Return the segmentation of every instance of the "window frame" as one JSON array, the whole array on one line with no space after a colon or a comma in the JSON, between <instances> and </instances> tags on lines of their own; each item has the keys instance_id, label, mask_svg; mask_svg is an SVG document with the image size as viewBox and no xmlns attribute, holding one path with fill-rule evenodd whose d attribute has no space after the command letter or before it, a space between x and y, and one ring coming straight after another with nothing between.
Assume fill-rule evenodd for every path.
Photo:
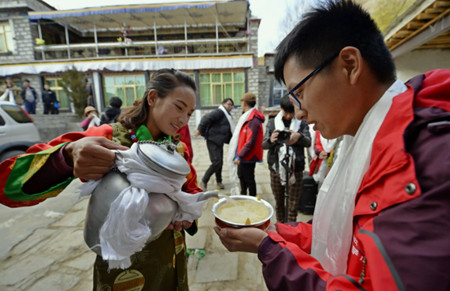
<instances>
[{"instance_id":1,"label":"window frame","mask_svg":"<svg viewBox=\"0 0 450 291\"><path fill-rule=\"evenodd\" d=\"M280 99L288 93L287 87L280 83L275 79L274 78L272 94L273 97L271 106L275 106L280 104ZM280 94L279 95L276 93L280 92Z\"/></svg>"},{"instance_id":2,"label":"window frame","mask_svg":"<svg viewBox=\"0 0 450 291\"><path fill-rule=\"evenodd\" d=\"M199 73L199 81L198 88L199 86L200 107L215 107L220 105L225 98L231 98L235 104L240 104L240 99L245 92L245 86L246 82L245 77L245 70L241 69L243 70L239 70L201 71ZM204 104L202 101L208 98L204 96L205 92L203 92L202 87L209 84L209 104ZM220 74L220 82L213 81L213 75ZM209 82L202 82L202 75L209 75ZM231 81L224 80L224 74L231 74ZM242 81L237 81L235 76L238 74L242 74ZM242 90L239 90L242 92L236 92L236 85L241 85ZM221 96L216 96L217 90L218 87L221 94ZM231 89L231 94L226 91L229 86Z\"/></svg>"},{"instance_id":3,"label":"window frame","mask_svg":"<svg viewBox=\"0 0 450 291\"><path fill-rule=\"evenodd\" d=\"M5 50L1 50L1 46L0 49L0 53L2 54L9 53L13 53L14 51L14 38L13 27L10 21L0 21L0 37L3 41L5 46ZM5 30L6 26L9 30L10 31Z\"/></svg>"},{"instance_id":4,"label":"window frame","mask_svg":"<svg viewBox=\"0 0 450 291\"><path fill-rule=\"evenodd\" d=\"M143 93L146 89L145 76L145 72L139 73L134 73L102 73L103 91L103 101L105 105L109 104L109 99L114 96L121 98L125 107L131 106L135 100L142 98L144 94L138 94L138 87L143 87ZM127 89L132 88L134 93L133 100L128 100ZM129 84L126 84L126 77L132 76L134 77L134 81L133 85ZM142 77L144 82L142 85L136 83L136 76ZM116 77L123 77L123 84L116 84ZM109 92L106 87L110 88L110 87L114 88L114 93L112 96L108 96ZM125 96L119 96L121 95L116 93L118 88L122 88ZM112 77L113 85L107 85L106 78L109 78Z\"/></svg>"},{"instance_id":5,"label":"window frame","mask_svg":"<svg viewBox=\"0 0 450 291\"><path fill-rule=\"evenodd\" d=\"M50 89L56 94L56 98L58 102L60 105L59 111L69 111L71 107L71 102L69 98L66 94L62 86L59 84L62 80L62 76L46 76L44 79L44 84L48 82L49 82L53 85L50 85Z\"/></svg>"}]
</instances>

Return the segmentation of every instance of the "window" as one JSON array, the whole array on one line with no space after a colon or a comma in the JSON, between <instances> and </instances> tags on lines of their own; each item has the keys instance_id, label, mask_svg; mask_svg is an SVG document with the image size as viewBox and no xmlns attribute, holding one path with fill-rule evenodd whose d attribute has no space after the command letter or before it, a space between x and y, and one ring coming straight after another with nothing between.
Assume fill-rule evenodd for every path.
<instances>
[{"instance_id":1,"label":"window","mask_svg":"<svg viewBox=\"0 0 450 291\"><path fill-rule=\"evenodd\" d=\"M61 84L62 79L59 77L45 77L45 82L49 84L51 90L55 92L58 101L60 105L61 106L59 110L61 111L65 111L70 109L70 101Z\"/></svg>"},{"instance_id":2,"label":"window","mask_svg":"<svg viewBox=\"0 0 450 291\"><path fill-rule=\"evenodd\" d=\"M18 123L29 123L33 122L30 118L24 111L25 110L21 109L18 105L7 104L3 104L5 105L1 105L2 109L15 121Z\"/></svg>"},{"instance_id":3,"label":"window","mask_svg":"<svg viewBox=\"0 0 450 291\"><path fill-rule=\"evenodd\" d=\"M2 22L4 23L0 23L0 53L12 52L13 50L13 40L12 36L11 27L8 23Z\"/></svg>"},{"instance_id":4,"label":"window","mask_svg":"<svg viewBox=\"0 0 450 291\"><path fill-rule=\"evenodd\" d=\"M284 85L279 83L278 81L274 80L273 94L273 98L271 106L278 105L280 104L280 99L288 92L285 86Z\"/></svg>"},{"instance_id":5,"label":"window","mask_svg":"<svg viewBox=\"0 0 450 291\"><path fill-rule=\"evenodd\" d=\"M124 107L133 105L134 101L143 97L146 89L145 78L144 74L127 74L123 75L104 75L103 77L105 104L109 104L109 98L116 96L122 99Z\"/></svg>"},{"instance_id":6,"label":"window","mask_svg":"<svg viewBox=\"0 0 450 291\"><path fill-rule=\"evenodd\" d=\"M199 83L200 95L200 100L201 106L213 106L220 105L224 98L232 98L235 104L240 104L240 99L245 92L245 73L241 71L242 72L222 72L200 73Z\"/></svg>"}]
</instances>

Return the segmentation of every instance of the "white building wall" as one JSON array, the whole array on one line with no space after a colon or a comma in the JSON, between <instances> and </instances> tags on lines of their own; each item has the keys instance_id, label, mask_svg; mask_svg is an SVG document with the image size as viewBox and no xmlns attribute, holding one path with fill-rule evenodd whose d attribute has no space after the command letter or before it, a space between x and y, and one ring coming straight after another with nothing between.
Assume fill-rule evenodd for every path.
<instances>
[{"instance_id":1,"label":"white building wall","mask_svg":"<svg viewBox=\"0 0 450 291\"><path fill-rule=\"evenodd\" d=\"M415 50L394 59L395 64L397 69L397 77L401 80L406 81L415 76L434 69L441 68L450 69L450 50L440 49L429 49L425 50Z\"/></svg>"}]
</instances>

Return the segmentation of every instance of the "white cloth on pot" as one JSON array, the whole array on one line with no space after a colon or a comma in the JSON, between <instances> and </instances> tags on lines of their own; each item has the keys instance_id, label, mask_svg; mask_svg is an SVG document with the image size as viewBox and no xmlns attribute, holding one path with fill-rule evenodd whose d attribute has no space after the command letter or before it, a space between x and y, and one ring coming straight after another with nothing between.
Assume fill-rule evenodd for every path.
<instances>
[{"instance_id":1,"label":"white cloth on pot","mask_svg":"<svg viewBox=\"0 0 450 291\"><path fill-rule=\"evenodd\" d=\"M144 218L149 202L148 196L152 193L163 193L178 204L178 209L172 221L193 221L201 216L204 201L198 201L198 195L186 193L180 190L186 180L184 176L172 177L161 174L146 166L137 153L138 146L135 142L128 151L116 151L116 167L127 176L130 186L122 190L118 197L112 203L107 216L100 230L100 245L103 259L108 261L109 268L127 268L131 265L130 256L143 249L152 233L148 222ZM89 181L80 187L82 196L91 194L101 180L96 181Z\"/></svg>"}]
</instances>

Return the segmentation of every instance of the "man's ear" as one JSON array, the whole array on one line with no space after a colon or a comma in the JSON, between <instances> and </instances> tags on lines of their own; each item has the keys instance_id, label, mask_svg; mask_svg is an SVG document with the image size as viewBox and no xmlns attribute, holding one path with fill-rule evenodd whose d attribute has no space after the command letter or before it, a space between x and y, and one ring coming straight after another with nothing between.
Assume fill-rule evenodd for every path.
<instances>
[{"instance_id":1,"label":"man's ear","mask_svg":"<svg viewBox=\"0 0 450 291\"><path fill-rule=\"evenodd\" d=\"M344 74L345 74L348 81L350 85L355 85L358 81L360 77L362 70L362 65L363 59L359 50L359 49L349 46L343 48L340 53L338 57Z\"/></svg>"}]
</instances>

